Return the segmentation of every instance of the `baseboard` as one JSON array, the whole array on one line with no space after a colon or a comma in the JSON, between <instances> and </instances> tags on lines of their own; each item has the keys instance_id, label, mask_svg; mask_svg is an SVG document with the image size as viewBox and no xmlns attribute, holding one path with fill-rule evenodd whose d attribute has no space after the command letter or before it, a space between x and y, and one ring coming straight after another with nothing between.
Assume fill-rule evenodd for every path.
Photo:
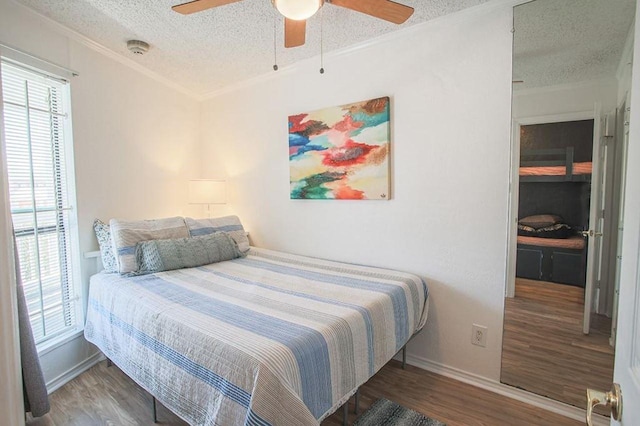
<instances>
[{"instance_id":1,"label":"baseboard","mask_svg":"<svg viewBox=\"0 0 640 426\"><path fill-rule=\"evenodd\" d=\"M105 359L103 353L98 351L98 352L92 355L60 375L56 377L47 383L46 384L48 394L52 393L61 387L101 361Z\"/></svg>"},{"instance_id":2,"label":"baseboard","mask_svg":"<svg viewBox=\"0 0 640 426\"><path fill-rule=\"evenodd\" d=\"M488 379L459 369L425 359L411 354L407 354L407 363L431 372L463 382L519 401L584 423L586 414L585 410L522 390L497 382ZM594 425L602 426L609 425L609 419L599 415L595 415L593 421Z\"/></svg>"}]
</instances>

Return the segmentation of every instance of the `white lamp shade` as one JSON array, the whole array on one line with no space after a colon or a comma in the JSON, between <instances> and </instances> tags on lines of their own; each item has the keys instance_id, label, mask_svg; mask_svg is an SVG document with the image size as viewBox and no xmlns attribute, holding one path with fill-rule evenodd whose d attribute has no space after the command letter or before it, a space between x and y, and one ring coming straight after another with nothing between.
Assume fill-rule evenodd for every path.
<instances>
[{"instance_id":1,"label":"white lamp shade","mask_svg":"<svg viewBox=\"0 0 640 426\"><path fill-rule=\"evenodd\" d=\"M275 5L278 11L284 16L289 19L296 20L304 20L311 17L318 11L322 4L322 0L275 0Z\"/></svg>"},{"instance_id":2,"label":"white lamp shade","mask_svg":"<svg viewBox=\"0 0 640 426\"><path fill-rule=\"evenodd\" d=\"M203 179L199 180L189 180L189 204L226 204L226 182L222 180L212 180Z\"/></svg>"}]
</instances>

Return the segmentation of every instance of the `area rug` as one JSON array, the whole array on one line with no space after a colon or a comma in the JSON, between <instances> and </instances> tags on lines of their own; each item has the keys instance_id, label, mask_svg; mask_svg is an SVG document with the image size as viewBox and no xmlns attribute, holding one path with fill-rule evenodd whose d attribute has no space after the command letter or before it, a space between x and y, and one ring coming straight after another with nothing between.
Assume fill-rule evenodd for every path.
<instances>
[{"instance_id":1,"label":"area rug","mask_svg":"<svg viewBox=\"0 0 640 426\"><path fill-rule=\"evenodd\" d=\"M353 426L446 426L444 423L427 417L415 411L383 398L376 401L371 407L356 420Z\"/></svg>"}]
</instances>

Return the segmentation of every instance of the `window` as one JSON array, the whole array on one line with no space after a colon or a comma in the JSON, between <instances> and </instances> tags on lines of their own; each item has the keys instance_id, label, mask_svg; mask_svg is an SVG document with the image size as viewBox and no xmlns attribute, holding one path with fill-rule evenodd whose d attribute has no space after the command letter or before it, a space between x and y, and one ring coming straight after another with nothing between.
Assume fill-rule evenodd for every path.
<instances>
[{"instance_id":1,"label":"window","mask_svg":"<svg viewBox=\"0 0 640 426\"><path fill-rule=\"evenodd\" d=\"M7 164L10 206L20 266L20 271L34 337L37 344L54 341L79 330L78 325L82 323L79 299L75 291L78 281L73 273L74 253L72 241L77 238L76 225L70 201L74 198L71 155L70 98L68 82L3 60L1 70Z\"/></svg>"}]
</instances>

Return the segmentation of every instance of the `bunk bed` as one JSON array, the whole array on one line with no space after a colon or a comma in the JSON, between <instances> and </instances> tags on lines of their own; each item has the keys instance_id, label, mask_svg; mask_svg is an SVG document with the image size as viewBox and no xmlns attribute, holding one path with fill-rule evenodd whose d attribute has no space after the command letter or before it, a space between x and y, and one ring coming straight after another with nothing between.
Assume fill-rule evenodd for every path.
<instances>
[{"instance_id":1,"label":"bunk bed","mask_svg":"<svg viewBox=\"0 0 640 426\"><path fill-rule=\"evenodd\" d=\"M549 149L527 150L521 152L520 173L520 182L588 182L591 180L592 166L592 162L574 162L574 147L567 147L558 149Z\"/></svg>"},{"instance_id":2,"label":"bunk bed","mask_svg":"<svg viewBox=\"0 0 640 426\"><path fill-rule=\"evenodd\" d=\"M564 239L555 239L535 237L518 236L516 273L517 277L584 287L586 278L586 245L584 237L577 235Z\"/></svg>"},{"instance_id":3,"label":"bunk bed","mask_svg":"<svg viewBox=\"0 0 640 426\"><path fill-rule=\"evenodd\" d=\"M574 162L574 147L568 147L557 149L547 149L525 150L521 151L520 172L520 219L518 228L516 277L566 284L584 287L586 278L586 260L587 248L586 241L580 232L588 224L588 198L592 168L592 162ZM564 218L558 221L572 230L560 238L550 231L553 227L533 229L521 225L526 216L551 212ZM529 202L525 199L529 193L535 193L535 202ZM548 196L542 195L548 189Z\"/></svg>"}]
</instances>

